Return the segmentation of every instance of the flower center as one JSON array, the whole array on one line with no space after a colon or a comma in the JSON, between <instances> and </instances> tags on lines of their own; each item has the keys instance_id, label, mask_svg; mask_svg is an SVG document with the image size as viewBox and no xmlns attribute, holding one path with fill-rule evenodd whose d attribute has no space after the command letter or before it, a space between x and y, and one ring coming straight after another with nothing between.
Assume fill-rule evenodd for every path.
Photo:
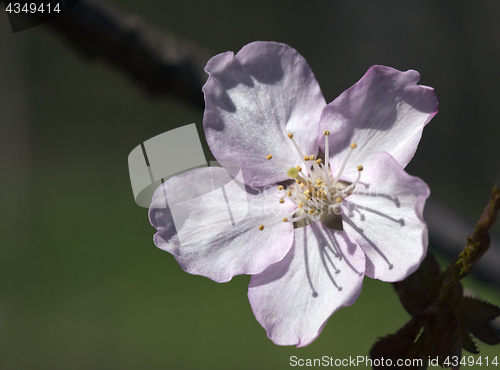
<instances>
[{"instance_id":1,"label":"flower center","mask_svg":"<svg viewBox=\"0 0 500 370\"><path fill-rule=\"evenodd\" d=\"M329 145L328 141L329 131L324 131L325 145L325 162L312 155L304 155L293 137L292 133L288 134L301 160L302 168L300 165L287 169L271 155L266 156L268 160L273 160L275 164L286 172L288 177L293 178L296 182L286 188L282 185L278 186L279 190L283 191L283 197L278 201L283 204L287 197L296 207L293 211L271 226L281 222L293 222L296 227L303 227L313 222L320 221L332 229L343 230L341 216L341 209L342 201L352 193L360 178L363 166L357 166L358 172L357 179L351 183L339 180L352 152L358 146L353 143L337 174L333 177L329 163ZM260 225L258 229L263 230L265 225Z\"/></svg>"}]
</instances>

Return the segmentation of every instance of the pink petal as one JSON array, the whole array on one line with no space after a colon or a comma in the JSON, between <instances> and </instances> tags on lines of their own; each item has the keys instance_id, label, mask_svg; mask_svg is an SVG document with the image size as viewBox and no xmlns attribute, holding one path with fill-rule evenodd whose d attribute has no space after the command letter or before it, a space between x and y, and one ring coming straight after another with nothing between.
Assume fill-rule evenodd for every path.
<instances>
[{"instance_id":1,"label":"pink petal","mask_svg":"<svg viewBox=\"0 0 500 370\"><path fill-rule=\"evenodd\" d=\"M362 174L361 181L356 187L354 193L346 199L343 217L344 230L362 247L366 255L366 276L386 281L399 281L405 278L417 269L426 254L428 243L428 231L422 215L425 202L430 193L428 186L421 179L408 175L394 158L384 151L375 156Z\"/></svg>"},{"instance_id":2,"label":"pink petal","mask_svg":"<svg viewBox=\"0 0 500 370\"><path fill-rule=\"evenodd\" d=\"M290 251L282 261L270 266L261 274L252 276L248 294L253 311L258 321L266 330L269 338L279 345L289 345L306 346L318 337L329 317L339 308L353 304L361 291L365 261L364 254L357 244L352 241L345 232L330 230L318 222L305 227L295 229L295 242Z\"/></svg>"},{"instance_id":3,"label":"pink petal","mask_svg":"<svg viewBox=\"0 0 500 370\"><path fill-rule=\"evenodd\" d=\"M295 50L287 45L271 42L255 42L244 46L236 56L230 51L211 58L206 67L209 78L203 88L206 105L204 117L204 124L207 141L216 159L225 167L225 161L235 161L242 168L245 183L257 186L275 183L287 179L286 173L272 162L267 160L266 156L271 154L288 168L296 165L300 159L287 135L291 131L302 150L309 154L316 155L318 151L317 138L321 112L326 104L317 81L304 58Z\"/></svg>"},{"instance_id":4,"label":"pink petal","mask_svg":"<svg viewBox=\"0 0 500 370\"><path fill-rule=\"evenodd\" d=\"M418 72L411 70L403 72L384 66L372 66L360 80L331 103L327 105L323 111L320 122L321 131L328 130L332 133L329 138L330 155L334 169L338 169L347 154L350 144L354 142L359 146L352 154L351 158L342 178L351 181L357 176L356 165L362 165L366 166L374 155L381 151L385 151L392 155L401 166L405 167L413 156L421 137L423 128L437 112L438 103L433 88L417 85L420 76ZM320 140L320 146L324 151L324 140Z\"/></svg>"},{"instance_id":5,"label":"pink petal","mask_svg":"<svg viewBox=\"0 0 500 370\"><path fill-rule=\"evenodd\" d=\"M257 274L284 257L293 243L293 226L289 223L281 222L274 226L259 230L259 224L269 225L280 220L295 207L287 201L283 205L278 202L282 193L275 187L268 189L246 187L241 182L241 174L233 180L225 169L216 167L196 169L171 178L158 188L154 195L150 210L150 222L158 231L154 237L155 244L160 248L173 254L183 269L187 272L208 277L217 282L227 282L236 274Z\"/></svg>"}]
</instances>

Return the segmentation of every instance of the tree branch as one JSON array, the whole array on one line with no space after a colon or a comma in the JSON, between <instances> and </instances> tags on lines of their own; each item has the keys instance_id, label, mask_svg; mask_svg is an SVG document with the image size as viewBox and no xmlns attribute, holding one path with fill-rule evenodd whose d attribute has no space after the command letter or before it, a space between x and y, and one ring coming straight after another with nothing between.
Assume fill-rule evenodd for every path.
<instances>
[{"instance_id":1,"label":"tree branch","mask_svg":"<svg viewBox=\"0 0 500 370\"><path fill-rule=\"evenodd\" d=\"M111 65L120 69L129 75L150 94L155 95L168 94L178 96L203 110L204 101L201 89L207 77L204 71L204 67L209 58L209 53L189 42L180 40L170 34L158 30L144 23L139 17L128 14L109 5L95 2L90 0L80 0L77 6L66 14L48 23L49 27L53 30L71 46L87 58L104 60Z\"/></svg>"}]
</instances>

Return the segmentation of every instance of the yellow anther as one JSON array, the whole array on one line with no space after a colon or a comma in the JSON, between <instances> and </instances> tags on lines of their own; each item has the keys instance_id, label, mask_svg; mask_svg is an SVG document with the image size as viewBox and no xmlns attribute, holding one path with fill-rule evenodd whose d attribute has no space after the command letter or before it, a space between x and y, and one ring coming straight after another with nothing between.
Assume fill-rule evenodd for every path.
<instances>
[{"instance_id":1,"label":"yellow anther","mask_svg":"<svg viewBox=\"0 0 500 370\"><path fill-rule=\"evenodd\" d=\"M262 230L264 229L264 225L260 225L259 228L259 230L263 231Z\"/></svg>"},{"instance_id":2,"label":"yellow anther","mask_svg":"<svg viewBox=\"0 0 500 370\"><path fill-rule=\"evenodd\" d=\"M288 136L291 140L293 137L293 133L288 133Z\"/></svg>"},{"instance_id":3,"label":"yellow anther","mask_svg":"<svg viewBox=\"0 0 500 370\"><path fill-rule=\"evenodd\" d=\"M265 157L269 160L272 159L272 155L270 154Z\"/></svg>"},{"instance_id":4,"label":"yellow anther","mask_svg":"<svg viewBox=\"0 0 500 370\"><path fill-rule=\"evenodd\" d=\"M314 209L310 209L309 212L311 214L315 212L315 210Z\"/></svg>"},{"instance_id":5,"label":"yellow anther","mask_svg":"<svg viewBox=\"0 0 500 370\"><path fill-rule=\"evenodd\" d=\"M291 192L289 191L287 191L287 197L290 197L291 196Z\"/></svg>"},{"instance_id":6,"label":"yellow anther","mask_svg":"<svg viewBox=\"0 0 500 370\"><path fill-rule=\"evenodd\" d=\"M289 221L288 220L288 218L284 217L283 220L285 222Z\"/></svg>"},{"instance_id":7,"label":"yellow anther","mask_svg":"<svg viewBox=\"0 0 500 370\"><path fill-rule=\"evenodd\" d=\"M363 171L363 167L364 166L361 165L357 166L358 171Z\"/></svg>"},{"instance_id":8,"label":"yellow anther","mask_svg":"<svg viewBox=\"0 0 500 370\"><path fill-rule=\"evenodd\" d=\"M336 199L336 203L341 203L342 202L342 198L341 197L337 197Z\"/></svg>"},{"instance_id":9,"label":"yellow anther","mask_svg":"<svg viewBox=\"0 0 500 370\"><path fill-rule=\"evenodd\" d=\"M316 164L319 164L323 161L321 159L317 159L316 162Z\"/></svg>"},{"instance_id":10,"label":"yellow anther","mask_svg":"<svg viewBox=\"0 0 500 370\"><path fill-rule=\"evenodd\" d=\"M314 161L315 160L315 156L314 155L310 155L309 158L310 161Z\"/></svg>"},{"instance_id":11,"label":"yellow anther","mask_svg":"<svg viewBox=\"0 0 500 370\"><path fill-rule=\"evenodd\" d=\"M311 193L309 189L307 189L304 191L304 195L309 195Z\"/></svg>"},{"instance_id":12,"label":"yellow anther","mask_svg":"<svg viewBox=\"0 0 500 370\"><path fill-rule=\"evenodd\" d=\"M297 165L296 167L299 172L303 170L302 169L301 167Z\"/></svg>"},{"instance_id":13,"label":"yellow anther","mask_svg":"<svg viewBox=\"0 0 500 370\"><path fill-rule=\"evenodd\" d=\"M298 174L298 170L294 167L290 167L292 168L289 168L287 172L287 176L291 178L297 178Z\"/></svg>"},{"instance_id":14,"label":"yellow anther","mask_svg":"<svg viewBox=\"0 0 500 370\"><path fill-rule=\"evenodd\" d=\"M297 207L298 208L302 208L303 207L303 203L299 203Z\"/></svg>"},{"instance_id":15,"label":"yellow anther","mask_svg":"<svg viewBox=\"0 0 500 370\"><path fill-rule=\"evenodd\" d=\"M305 155L307 156L304 156L304 161L309 161L309 156Z\"/></svg>"},{"instance_id":16,"label":"yellow anther","mask_svg":"<svg viewBox=\"0 0 500 370\"><path fill-rule=\"evenodd\" d=\"M284 190L284 187L280 185L279 187L278 185L278 190Z\"/></svg>"},{"instance_id":17,"label":"yellow anther","mask_svg":"<svg viewBox=\"0 0 500 370\"><path fill-rule=\"evenodd\" d=\"M282 197L279 201L279 203L284 203L284 199Z\"/></svg>"},{"instance_id":18,"label":"yellow anther","mask_svg":"<svg viewBox=\"0 0 500 370\"><path fill-rule=\"evenodd\" d=\"M301 183L299 183L299 187L303 188L305 185Z\"/></svg>"},{"instance_id":19,"label":"yellow anther","mask_svg":"<svg viewBox=\"0 0 500 370\"><path fill-rule=\"evenodd\" d=\"M307 200L308 200L312 199L308 196L305 196L306 201Z\"/></svg>"},{"instance_id":20,"label":"yellow anther","mask_svg":"<svg viewBox=\"0 0 500 370\"><path fill-rule=\"evenodd\" d=\"M357 146L357 144L353 143L350 145L350 148L355 149Z\"/></svg>"},{"instance_id":21,"label":"yellow anther","mask_svg":"<svg viewBox=\"0 0 500 370\"><path fill-rule=\"evenodd\" d=\"M326 130L323 132L323 135L328 136L330 135L330 131Z\"/></svg>"}]
</instances>

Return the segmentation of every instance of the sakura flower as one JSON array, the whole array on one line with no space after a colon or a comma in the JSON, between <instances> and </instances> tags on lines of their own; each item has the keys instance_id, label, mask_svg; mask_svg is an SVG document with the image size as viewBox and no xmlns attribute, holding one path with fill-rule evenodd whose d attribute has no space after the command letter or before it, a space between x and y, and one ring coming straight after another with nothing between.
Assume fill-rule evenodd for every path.
<instances>
[{"instance_id":1,"label":"sakura flower","mask_svg":"<svg viewBox=\"0 0 500 370\"><path fill-rule=\"evenodd\" d=\"M223 167L199 168L168 180L155 193L150 210L150 221L157 230L154 240L158 247L172 253L185 271L205 276L219 282L229 281L236 274L252 274L248 295L255 316L276 344L304 346L310 344L320 333L329 317L339 308L353 304L360 294L364 275L386 281L400 281L415 271L426 254L427 229L421 213L430 190L423 181L406 173L403 169L413 157L424 127L437 112L437 100L432 88L418 85L419 75L416 71L401 72L388 67L374 66L353 86L327 105L311 70L303 57L287 45L269 42L255 42L245 46L237 55L227 52L213 57L205 67L209 77L203 89L206 103L204 126L207 140L214 156Z\"/></svg>"}]
</instances>

